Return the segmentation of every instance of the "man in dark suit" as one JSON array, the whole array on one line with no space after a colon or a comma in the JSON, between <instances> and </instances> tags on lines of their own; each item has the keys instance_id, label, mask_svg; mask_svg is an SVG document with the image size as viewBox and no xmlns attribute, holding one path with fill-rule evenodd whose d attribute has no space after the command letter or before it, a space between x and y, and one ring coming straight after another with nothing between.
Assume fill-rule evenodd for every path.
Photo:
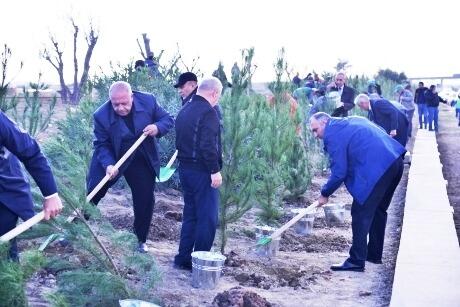
<instances>
[{"instance_id":1,"label":"man in dark suit","mask_svg":"<svg viewBox=\"0 0 460 307\"><path fill-rule=\"evenodd\" d=\"M310 119L310 127L314 136L323 140L325 151L329 154L331 174L327 182L321 189L321 195L318 200L319 207L326 204L330 195L344 183L348 191L354 197L351 210L353 239L348 259L343 263L331 266L333 271L364 271L365 261L381 264L387 215L386 211L391 202L393 194L402 176L403 170L403 154L407 151L400 144L390 137L379 127L363 117L353 116L346 118L334 118L325 113L320 112L313 115ZM366 241L369 234L369 242Z\"/></svg>"},{"instance_id":2,"label":"man in dark suit","mask_svg":"<svg viewBox=\"0 0 460 307\"><path fill-rule=\"evenodd\" d=\"M372 100L365 94L359 94L355 100L355 104L359 106L363 110L368 111L368 119L372 121L382 128L392 137L399 142L402 146L406 145L408 138L408 134L409 122L406 115L404 114L402 110L386 99L380 99Z\"/></svg>"},{"instance_id":3,"label":"man in dark suit","mask_svg":"<svg viewBox=\"0 0 460 307\"><path fill-rule=\"evenodd\" d=\"M336 74L334 82L328 85L329 91L337 91L341 97L340 104L333 112L330 116L339 117L344 117L348 116L348 111L354 107L354 102L355 92L353 88L349 87L345 84L346 80L346 76L344 72L340 72Z\"/></svg>"},{"instance_id":4,"label":"man in dark suit","mask_svg":"<svg viewBox=\"0 0 460 307\"><path fill-rule=\"evenodd\" d=\"M30 186L22 171L20 163L21 161L27 170L34 179L44 197L43 208L46 220L55 217L62 209L62 204L57 192L56 184L51 170L46 159L42 153L37 142L26 133L18 128L16 124L9 119L4 113L0 111L0 236L15 228L19 217L24 221L34 216L33 202L30 190ZM12 239L10 251L10 257L17 261L18 255L16 241Z\"/></svg>"},{"instance_id":5,"label":"man in dark suit","mask_svg":"<svg viewBox=\"0 0 460 307\"><path fill-rule=\"evenodd\" d=\"M92 203L96 205L122 174L131 188L133 200L134 216L134 231L139 241L138 252L147 252L146 241L153 213L155 176L159 174L160 164L155 137L160 137L166 134L173 126L174 122L172 117L162 108L158 105L154 96L147 93L132 91L130 85L125 82L119 81L112 84L109 91L110 99L94 112L94 151L87 180L87 190L89 194L106 174L111 176L111 180L93 197ZM142 134L149 135L139 147L121 167L119 171L114 169L114 165Z\"/></svg>"},{"instance_id":6,"label":"man in dark suit","mask_svg":"<svg viewBox=\"0 0 460 307\"><path fill-rule=\"evenodd\" d=\"M190 270L192 269L191 255L192 251L210 251L214 240L218 218L219 198L219 193L217 189L222 183L221 169L222 165L222 151L219 119L215 109L222 91L222 85L218 78L213 77L202 80L194 97L182 108L177 117L176 124L176 146L178 150L179 168L179 174L184 196L183 220L178 253L175 257L174 262L176 268Z\"/></svg>"}]
</instances>

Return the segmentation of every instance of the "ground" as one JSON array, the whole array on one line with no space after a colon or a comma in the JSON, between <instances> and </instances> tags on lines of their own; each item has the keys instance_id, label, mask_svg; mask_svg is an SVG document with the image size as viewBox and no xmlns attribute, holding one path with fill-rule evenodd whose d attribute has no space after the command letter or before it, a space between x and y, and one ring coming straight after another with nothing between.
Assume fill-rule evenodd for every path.
<instances>
[{"instance_id":1,"label":"ground","mask_svg":"<svg viewBox=\"0 0 460 307\"><path fill-rule=\"evenodd\" d=\"M439 131L437 134L438 149L440 153L441 162L443 166L443 173L444 177L448 182L447 191L450 203L454 210L454 220L456 227L458 237L460 238L460 193L457 192L460 190L460 174L459 170L460 154L460 126L458 126L459 121L455 116L455 109L443 104L440 105L439 122Z\"/></svg>"},{"instance_id":2,"label":"ground","mask_svg":"<svg viewBox=\"0 0 460 307\"><path fill-rule=\"evenodd\" d=\"M351 240L350 213L347 209L345 223L337 227L326 227L324 213L320 210L314 224L314 233L307 237L300 236L291 229L286 232L281 239L280 250L274 259L266 259L255 255L252 250L256 242L254 235L254 226L256 222L255 210L251 210L239 221L229 227L229 239L225 252L227 262L217 287L213 290L194 289L191 285L191 273L172 268L172 260L177 251L180 231L183 203L180 191L168 190L156 193L156 205L148 243L162 273L162 280L156 288L151 290L160 300L162 306L211 306L216 296L215 306L232 306L227 302L238 297L243 301L243 297L253 303L245 306L388 306L390 301L394 270L399 243L409 165L406 165L403 177L390 206L383 261L382 265L367 263L365 273L347 272L333 272L329 269L330 265L344 260L348 255ZM131 229L133 218L130 193L126 190L111 190L99 206L104 216L118 229ZM45 306L41 293L55 287L55 277L47 272L41 270L28 284L28 290L31 306ZM304 207L313 202L319 195L320 186L326 181L326 175L318 174L302 199L296 202L285 204L285 215L282 221L287 221L289 208ZM346 204L349 210L352 199L342 186L331 198L330 202ZM217 234L214 250L219 250L219 234ZM413 141L407 147L412 148ZM238 286L242 289L233 289Z\"/></svg>"}]
</instances>

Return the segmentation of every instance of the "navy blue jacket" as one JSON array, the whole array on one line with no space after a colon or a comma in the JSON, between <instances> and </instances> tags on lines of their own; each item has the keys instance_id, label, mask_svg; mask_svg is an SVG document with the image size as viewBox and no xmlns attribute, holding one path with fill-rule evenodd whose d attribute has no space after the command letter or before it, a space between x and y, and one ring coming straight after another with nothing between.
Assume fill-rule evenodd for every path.
<instances>
[{"instance_id":1,"label":"navy blue jacket","mask_svg":"<svg viewBox=\"0 0 460 307\"><path fill-rule=\"evenodd\" d=\"M371 109L368 114L369 119L385 130L389 134L391 130L396 130L397 134L394 138L396 140L403 146L405 146L407 142L408 136L408 128L409 122L406 115L399 109L393 104L389 101L385 99L380 99L376 100L371 100L370 103Z\"/></svg>"},{"instance_id":2,"label":"navy blue jacket","mask_svg":"<svg viewBox=\"0 0 460 307\"><path fill-rule=\"evenodd\" d=\"M218 115L216 111L205 98L196 94L181 110L177 116L176 123L176 147L178 150L178 157L181 167L199 170L212 174L220 171L222 164L221 133Z\"/></svg>"},{"instance_id":3,"label":"navy blue jacket","mask_svg":"<svg viewBox=\"0 0 460 307\"><path fill-rule=\"evenodd\" d=\"M379 127L365 118L357 116L353 116L346 118L331 118L326 125L323 138L325 151L329 154L331 174L326 184L322 187L321 192L322 196L329 197L343 182L350 193L359 204L364 204L376 184L393 162L406 152L403 146L388 135Z\"/></svg>"},{"instance_id":4,"label":"navy blue jacket","mask_svg":"<svg viewBox=\"0 0 460 307\"><path fill-rule=\"evenodd\" d=\"M416 89L415 92L414 102L417 104L425 104L425 93L428 89L425 87L420 87Z\"/></svg>"},{"instance_id":5,"label":"navy blue jacket","mask_svg":"<svg viewBox=\"0 0 460 307\"><path fill-rule=\"evenodd\" d=\"M3 112L0 112L0 202L20 217L21 219L26 220L34 215L33 207L33 203L30 191L30 186L24 175L19 161L22 162L37 184L43 196L49 196L57 192L56 184L48 163L41 151L36 141L25 132L20 130Z\"/></svg>"},{"instance_id":6,"label":"navy blue jacket","mask_svg":"<svg viewBox=\"0 0 460 307\"><path fill-rule=\"evenodd\" d=\"M133 118L135 133L133 134L119 115L115 113L110 100L106 102L95 111L94 116L94 151L90 166L89 173L87 177L87 188L90 192L105 175L107 166L114 165L121 158L128 148L122 148L122 141L127 139L131 146L141 135L145 127L150 124L154 124L158 127L159 133L157 137L165 135L174 125L174 120L166 111L157 104L155 97L151 94L141 92L133 91ZM155 137L147 137L137 150L139 150L143 152L155 174L159 174L160 164L156 141ZM130 160L127 160L122 166L119 171L119 177L129 164ZM132 154L131 159L135 156Z\"/></svg>"}]
</instances>

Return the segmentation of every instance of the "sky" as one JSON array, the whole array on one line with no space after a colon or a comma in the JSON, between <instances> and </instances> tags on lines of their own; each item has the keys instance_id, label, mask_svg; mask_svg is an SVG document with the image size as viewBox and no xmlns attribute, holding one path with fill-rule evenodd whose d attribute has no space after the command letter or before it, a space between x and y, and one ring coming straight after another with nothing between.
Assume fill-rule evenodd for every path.
<instances>
[{"instance_id":1,"label":"sky","mask_svg":"<svg viewBox=\"0 0 460 307\"><path fill-rule=\"evenodd\" d=\"M146 32L151 40L151 46L156 55L161 49L165 50L164 58L170 58L177 50L178 45L186 63L190 63L193 58L199 57L198 67L206 75L210 75L221 60L228 76L234 61L241 62L241 49L255 47L254 62L257 66L254 81L268 81L274 79L273 64L281 47L285 49L287 62L291 70L303 76L312 71L332 71L340 58L349 62L348 74L364 74L372 77L380 69L389 68L412 77L460 75L459 28L460 16L456 2L449 0L425 1L387 0L383 1L363 0L272 1L230 0L176 1L134 0L129 1L67 0L6 0L2 5L0 20L0 44L8 44L13 53L7 76L16 84L36 80L39 72L43 72L43 80L50 84L58 84L57 74L50 65L39 56L40 50L49 45L50 32L56 36L63 46L67 81L71 82L72 29L68 18L73 17L84 31L91 19L99 30L100 36L92 57L90 75L109 68L109 62L126 64L141 57L135 39L142 39L141 34ZM18 72L20 60L24 62L24 68ZM80 51L86 47L84 41L80 41Z\"/></svg>"}]
</instances>

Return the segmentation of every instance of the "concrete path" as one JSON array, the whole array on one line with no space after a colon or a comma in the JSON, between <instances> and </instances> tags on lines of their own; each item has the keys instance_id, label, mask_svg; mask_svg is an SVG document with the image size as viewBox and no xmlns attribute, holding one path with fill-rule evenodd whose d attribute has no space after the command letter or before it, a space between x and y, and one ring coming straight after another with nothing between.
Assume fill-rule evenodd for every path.
<instances>
[{"instance_id":1,"label":"concrete path","mask_svg":"<svg viewBox=\"0 0 460 307\"><path fill-rule=\"evenodd\" d=\"M409 174L403 223L400 245L397 259L390 306L394 307L431 306L460 306L460 249L453 220L453 211L448 199L446 187L446 182L443 177L436 140L434 132L419 129L416 137Z\"/></svg>"}]
</instances>

